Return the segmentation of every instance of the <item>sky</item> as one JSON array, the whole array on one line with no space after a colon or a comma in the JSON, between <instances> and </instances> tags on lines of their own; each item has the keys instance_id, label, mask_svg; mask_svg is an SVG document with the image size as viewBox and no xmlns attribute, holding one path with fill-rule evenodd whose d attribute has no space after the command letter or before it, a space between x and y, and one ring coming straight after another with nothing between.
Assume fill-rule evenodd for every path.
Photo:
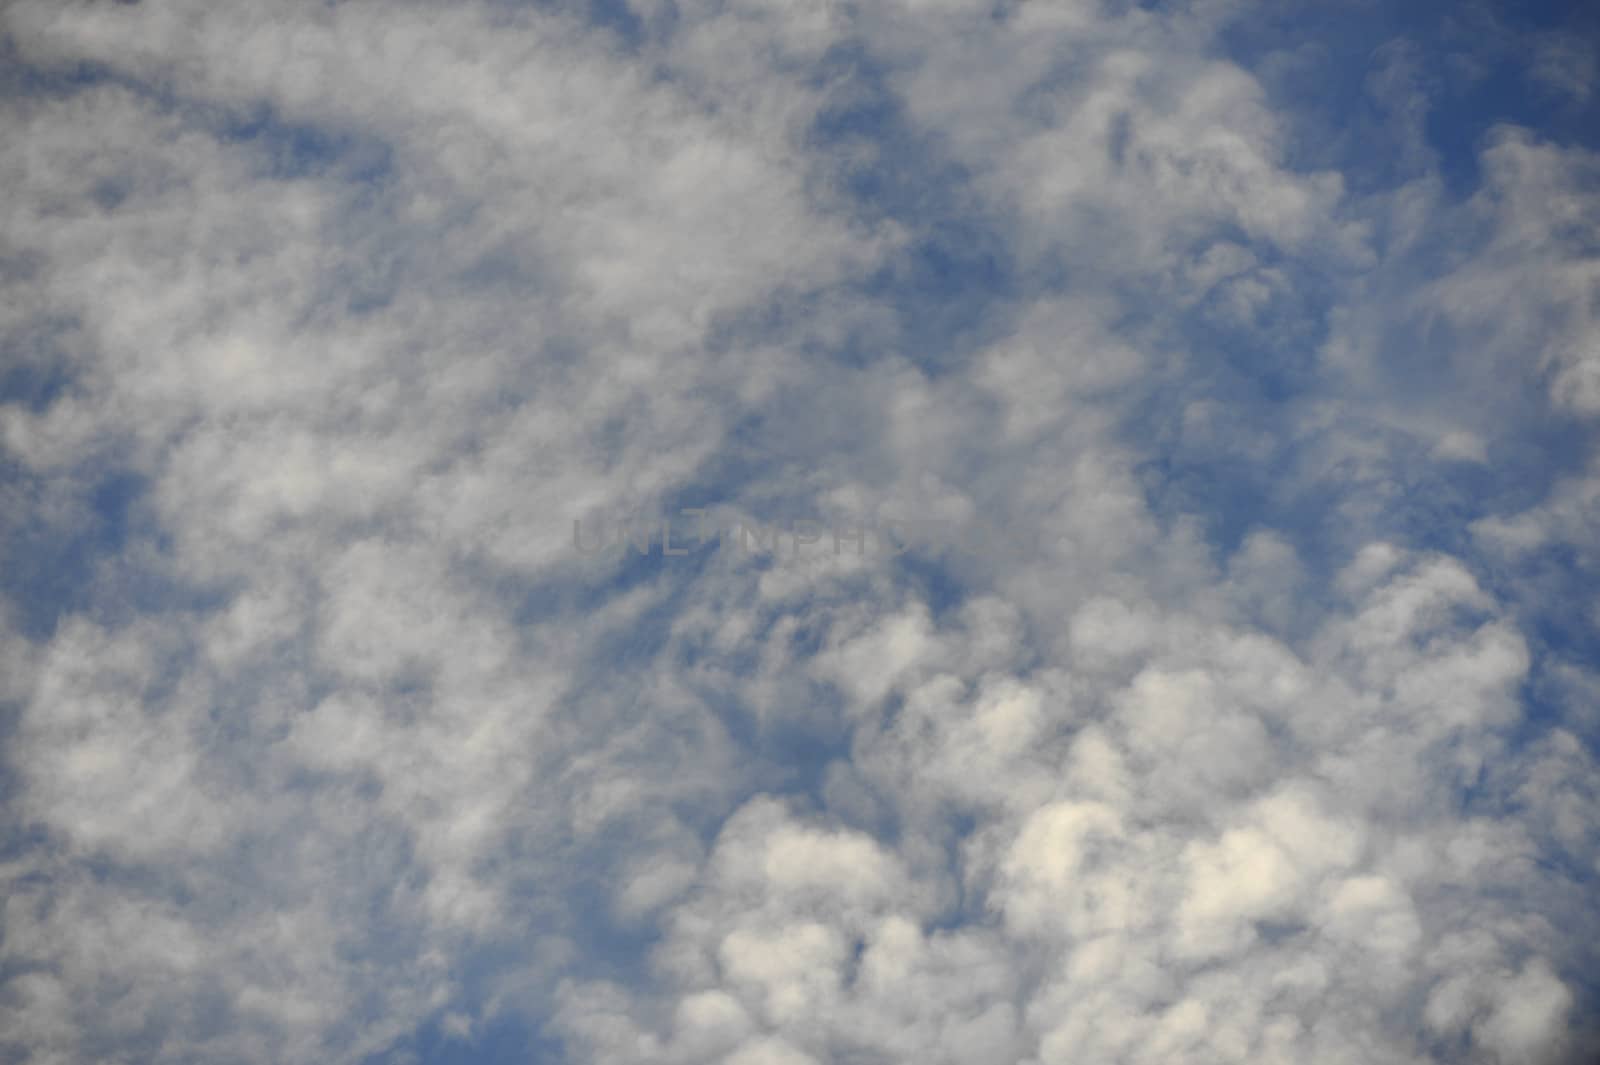
<instances>
[{"instance_id":1,"label":"sky","mask_svg":"<svg viewBox=\"0 0 1600 1065\"><path fill-rule=\"evenodd\" d=\"M10 0L0 20L0 1061L23 1063L718 1065L1590 1065L1600 1048L1600 6L1475 0L544 0Z\"/></svg>"}]
</instances>

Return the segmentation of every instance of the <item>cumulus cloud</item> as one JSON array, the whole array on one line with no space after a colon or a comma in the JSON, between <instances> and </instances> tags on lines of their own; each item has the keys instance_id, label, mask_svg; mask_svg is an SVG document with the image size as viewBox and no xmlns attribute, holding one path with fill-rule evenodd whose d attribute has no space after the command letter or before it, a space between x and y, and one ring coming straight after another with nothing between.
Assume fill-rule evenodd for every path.
<instances>
[{"instance_id":1,"label":"cumulus cloud","mask_svg":"<svg viewBox=\"0 0 1600 1065\"><path fill-rule=\"evenodd\" d=\"M1600 1049L1597 559L1596 151L1567 120L1592 113L1593 52L1574 25L1522 27L1481 45L1439 11L1300 47L1278 25L1285 5L911 2L343 3L18 3L5 8L0 299L0 701L5 739L0 1044L17 1061L429 1061L467 1050L487 1060L772 1065L836 1062L1580 1062ZM980 532L895 552L728 550L678 531L687 553L574 550L574 519L687 518L695 508L721 528L926 519ZM1295 87L1313 73L1352 88L1350 113L1330 117ZM1471 94L1500 77L1527 106L1493 111ZM1473 8L1466 22L1511 27L1510 16Z\"/></svg>"}]
</instances>

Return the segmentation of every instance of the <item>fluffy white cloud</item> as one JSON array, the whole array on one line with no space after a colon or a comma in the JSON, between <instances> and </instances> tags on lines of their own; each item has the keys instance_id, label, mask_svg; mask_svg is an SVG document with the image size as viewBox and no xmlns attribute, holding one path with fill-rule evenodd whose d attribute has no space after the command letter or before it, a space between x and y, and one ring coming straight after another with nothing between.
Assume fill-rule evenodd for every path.
<instances>
[{"instance_id":1,"label":"fluffy white cloud","mask_svg":"<svg viewBox=\"0 0 1600 1065\"><path fill-rule=\"evenodd\" d=\"M4 187L0 691L7 741L0 1047L22 1061L425 1061L433 1033L544 1032L572 1062L792 1065L814 1062L1577 1062L1596 1045L1594 886L1600 879L1595 582L1594 152L1506 124L1481 143L1471 187L1453 192L1428 141L1429 85L1416 49L1387 48L1367 84L1388 117L1398 184L1315 150L1281 82L1229 52L1251 16L1238 4L629 2L590 22L574 4L17 3L5 8ZM904 554L697 547L687 556L578 556L572 519L670 514L699 503L723 524L933 518L986 531L971 544L920 543ZM1521 40L1533 83L1585 107L1588 52L1562 35Z\"/></svg>"}]
</instances>

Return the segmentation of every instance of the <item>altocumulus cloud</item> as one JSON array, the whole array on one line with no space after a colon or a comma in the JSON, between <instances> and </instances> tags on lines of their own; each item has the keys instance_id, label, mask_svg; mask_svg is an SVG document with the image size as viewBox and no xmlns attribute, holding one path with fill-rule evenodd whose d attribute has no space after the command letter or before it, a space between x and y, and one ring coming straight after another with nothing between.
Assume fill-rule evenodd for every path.
<instances>
[{"instance_id":1,"label":"altocumulus cloud","mask_svg":"<svg viewBox=\"0 0 1600 1065\"><path fill-rule=\"evenodd\" d=\"M1491 5L1194 0L648 0L448 3L16 0L0 11L0 482L1 1056L13 1062L550 1062L682 1065L1258 1063L1577 1065L1600 1053L1600 433L1600 90L1592 15ZM571 550L574 518L712 507L726 524L905 515L1024 531L1038 551L827 552L786 560L721 550L671 560Z\"/></svg>"}]
</instances>

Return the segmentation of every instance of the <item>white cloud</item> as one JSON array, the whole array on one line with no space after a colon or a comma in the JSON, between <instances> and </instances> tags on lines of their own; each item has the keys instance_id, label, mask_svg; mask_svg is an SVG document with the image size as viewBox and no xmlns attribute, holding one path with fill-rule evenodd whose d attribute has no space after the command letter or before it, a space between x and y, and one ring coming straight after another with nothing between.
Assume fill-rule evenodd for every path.
<instances>
[{"instance_id":1,"label":"white cloud","mask_svg":"<svg viewBox=\"0 0 1600 1065\"><path fill-rule=\"evenodd\" d=\"M1586 452L1512 489L1496 464L1593 442L1593 152L1506 126L1483 144L1477 188L1452 194L1426 141L1427 86L1391 48L1377 94L1398 110L1405 186L1371 192L1306 154L1296 116L1226 45L1242 5L631 3L614 33L558 6L146 3L13 3L3 16L31 89L4 104L4 334L22 372L55 365L65 383L43 401L0 403L7 475L4 562L54 569L61 586L9 584L0 647L9 765L2 1045L30 1060L353 1061L414 1053L434 1028L468 1042L507 1021L560 1039L570 1061L799 1065L806 1062L1564 1061L1588 1049L1598 856L1593 663L1541 623L1592 577L1596 476ZM765 561L726 548L681 558L579 559L568 540L573 517L663 512L698 501L735 520L930 515L1038 537L1039 549ZM1581 103L1581 50L1551 39L1535 76ZM987 240L995 277L959 259Z\"/></svg>"}]
</instances>

